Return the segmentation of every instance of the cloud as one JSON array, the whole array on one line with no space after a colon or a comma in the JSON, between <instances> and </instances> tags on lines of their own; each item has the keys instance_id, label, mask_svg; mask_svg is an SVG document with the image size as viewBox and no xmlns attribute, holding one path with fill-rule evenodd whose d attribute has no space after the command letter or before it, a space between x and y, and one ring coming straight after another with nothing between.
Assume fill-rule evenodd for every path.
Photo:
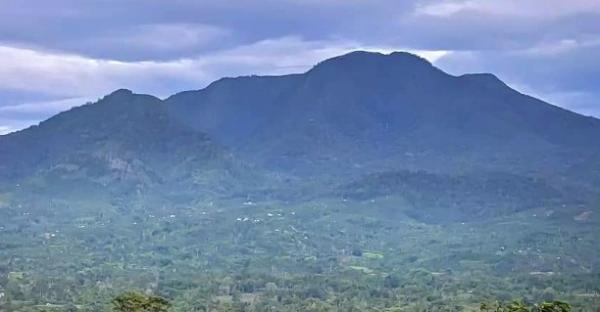
<instances>
[{"instance_id":1,"label":"cloud","mask_svg":"<svg viewBox=\"0 0 600 312\"><path fill-rule=\"evenodd\" d=\"M600 116L598 112L598 107L600 104L599 97L600 99L600 91L593 92L583 91L563 91L565 92L548 93L538 94L538 96L547 100L551 103L561 103L565 107L587 116Z\"/></svg>"},{"instance_id":2,"label":"cloud","mask_svg":"<svg viewBox=\"0 0 600 312\"><path fill-rule=\"evenodd\" d=\"M383 0L333 0L329 1L271 0L224 1L173 0L90 0L86 1L66 0L0 0L0 106L40 103L81 98L94 98L123 87L164 97L179 90L200 88L220 77L254 74L279 74L304 71L318 61L356 49L380 51L408 50L417 52L445 70L459 74L467 72L494 72L511 85L568 108L600 116L597 87L600 82L600 56L597 52L600 30L600 2L596 0L485 0L415 0L405 1ZM0 118L17 117L17 112L4 112ZM28 118L37 114L19 112L21 117Z\"/></svg>"},{"instance_id":3,"label":"cloud","mask_svg":"<svg viewBox=\"0 0 600 312\"><path fill-rule=\"evenodd\" d=\"M416 16L417 15L445 16L449 16L457 13L474 6L475 3L468 1L461 2L451 1L446 1L448 2L443 2L423 5L419 5L415 11Z\"/></svg>"},{"instance_id":4,"label":"cloud","mask_svg":"<svg viewBox=\"0 0 600 312\"><path fill-rule=\"evenodd\" d=\"M90 58L81 56L5 46L0 46L0 82L4 88L29 91L64 97L86 97L107 93L114 89L126 87L141 92L165 95L181 90L186 87L199 88L223 76L231 76L255 74L280 74L305 71L313 65L324 59L359 49L383 52L391 52L399 48L370 46L351 41L305 41L298 37L285 37L259 41L255 43L226 50L208 53L196 57L165 61L135 61L131 62ZM446 53L445 51L432 51L414 50L414 52L434 61Z\"/></svg>"},{"instance_id":5,"label":"cloud","mask_svg":"<svg viewBox=\"0 0 600 312\"><path fill-rule=\"evenodd\" d=\"M320 41L308 41L296 36L289 36L280 38L264 40L248 45L214 53L201 57L205 64L205 68L212 69L213 77L245 75L254 74L285 74L305 71L322 60L357 50L362 50L386 53L401 50L408 51L419 55L433 62L448 52L446 51L433 51L408 49L404 47L396 47L383 45L379 46L369 45L354 41L346 40Z\"/></svg>"},{"instance_id":6,"label":"cloud","mask_svg":"<svg viewBox=\"0 0 600 312\"><path fill-rule=\"evenodd\" d=\"M548 56L564 54L581 49L594 48L600 48L600 34L597 36L580 36L576 38L563 39L551 42L543 42L526 49L519 51L515 51L515 53L527 54L535 56Z\"/></svg>"},{"instance_id":7,"label":"cloud","mask_svg":"<svg viewBox=\"0 0 600 312\"><path fill-rule=\"evenodd\" d=\"M94 100L91 98L73 98L60 100L33 102L15 105L0 106L0 114L9 114L13 116L19 116L17 115L39 117L40 114L44 114L50 116L58 112L66 110L70 108Z\"/></svg>"},{"instance_id":8,"label":"cloud","mask_svg":"<svg viewBox=\"0 0 600 312\"><path fill-rule=\"evenodd\" d=\"M72 98L60 100L31 102L15 105L0 106L0 135L5 134L19 130L35 124L54 115L59 112L64 111L72 107L81 105L95 99L89 98Z\"/></svg>"},{"instance_id":9,"label":"cloud","mask_svg":"<svg viewBox=\"0 0 600 312\"><path fill-rule=\"evenodd\" d=\"M582 114L600 117L600 92L597 87L600 75L600 56L596 52L600 46L591 42L566 43L558 41L554 45L547 43L527 49L501 51L454 51L438 60L438 65L450 72L456 74L467 72L493 72L512 87L520 91Z\"/></svg>"},{"instance_id":10,"label":"cloud","mask_svg":"<svg viewBox=\"0 0 600 312\"><path fill-rule=\"evenodd\" d=\"M388 53L402 48L397 47L364 45L357 42L344 40L332 41L307 41L299 37L292 36L258 41L251 44L204 54L196 57L164 61L121 61L91 58L78 55L35 50L23 48L0 46L0 83L5 88L27 93L45 94L58 99L29 102L22 104L0 106L0 115L14 121L44 119L58 112L97 98L119 88L128 88L140 93L148 93L163 97L184 90L201 88L213 81L224 76L236 76L256 74L271 75L304 72L317 63L325 59L355 50L367 50ZM434 62L448 52L445 51L413 50L413 52ZM15 129L16 122L12 122L12 126L4 129Z\"/></svg>"},{"instance_id":11,"label":"cloud","mask_svg":"<svg viewBox=\"0 0 600 312\"><path fill-rule=\"evenodd\" d=\"M96 59L70 54L64 54L5 46L0 46L0 84L6 89L22 90L43 93L56 96L73 97L104 93L120 87L129 87L148 90L166 91L162 85L163 79L171 82L191 78L202 78L202 72L195 73L193 77L189 77L190 71L194 69L194 65L188 60L179 60L168 62L145 61L135 62L127 62L110 60Z\"/></svg>"},{"instance_id":12,"label":"cloud","mask_svg":"<svg viewBox=\"0 0 600 312\"><path fill-rule=\"evenodd\" d=\"M2 135L17 131L39 123L41 119L23 120L16 120L8 118L4 118L0 116L0 135Z\"/></svg>"},{"instance_id":13,"label":"cloud","mask_svg":"<svg viewBox=\"0 0 600 312\"><path fill-rule=\"evenodd\" d=\"M434 1L418 4L414 13L417 15L426 15L442 17L450 16L461 13L465 13L476 14L474 13L504 16L550 19L562 16L581 13L600 12L600 2L593 0L572 0L568 1L560 0L530 0L526 1L518 0L489 0L485 1L467 0L449 0L445 1Z\"/></svg>"},{"instance_id":14,"label":"cloud","mask_svg":"<svg viewBox=\"0 0 600 312\"><path fill-rule=\"evenodd\" d=\"M8 133L16 131L18 129L14 129L8 126L1 126L0 124L0 135L8 134Z\"/></svg>"},{"instance_id":15,"label":"cloud","mask_svg":"<svg viewBox=\"0 0 600 312\"><path fill-rule=\"evenodd\" d=\"M229 30L216 26L207 24L187 23L159 23L157 24L148 24L134 25L127 29L118 29L101 35L97 37L93 37L86 39L82 42L83 45L92 46L112 47L116 50L119 49L121 53L126 52L135 56L139 59L155 57L168 57L173 53L181 53L205 49L209 46L222 46L222 42L230 39L231 33Z\"/></svg>"}]
</instances>

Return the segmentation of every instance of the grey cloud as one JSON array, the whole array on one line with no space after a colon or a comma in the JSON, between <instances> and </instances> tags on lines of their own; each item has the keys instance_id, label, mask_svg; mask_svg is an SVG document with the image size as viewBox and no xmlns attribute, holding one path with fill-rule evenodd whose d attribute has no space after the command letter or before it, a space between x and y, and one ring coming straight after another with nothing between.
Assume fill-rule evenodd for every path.
<instances>
[{"instance_id":1,"label":"grey cloud","mask_svg":"<svg viewBox=\"0 0 600 312\"><path fill-rule=\"evenodd\" d=\"M163 97L182 90L201 88L220 77L256 74L281 74L303 72L321 60L358 49L388 52L397 49L392 47L379 47L365 46L353 41L308 41L298 37L284 37L275 39L264 40L251 44L204 54L191 58L163 61L138 61L130 62L96 59L77 55L38 51L22 48L0 46L0 84L6 88L1 93L6 97L21 97L29 90L47 95L51 99L30 101L23 104L15 104L14 100L0 103L0 117L11 120L11 125L18 124L23 120L36 119L40 120L73 106L82 104L119 88L129 88L140 93L148 93ZM415 51L425 57L434 60L445 52Z\"/></svg>"},{"instance_id":2,"label":"grey cloud","mask_svg":"<svg viewBox=\"0 0 600 312\"><path fill-rule=\"evenodd\" d=\"M493 72L518 89L579 112L600 116L600 95L596 87L600 81L600 56L598 43L600 35L600 3L592 0L493 0L485 1L463 0L427 1L359 0L249 0L245 1L139 0L5 0L0 2L0 106L18 106L24 103L53 108L46 103L78 98L93 98L122 87L163 96L180 90L200 88L218 77L251 74L275 74L302 71L321 59L353 49L452 51L435 63L442 68L458 75L467 72ZM26 114L6 111L0 113L0 126L6 127L10 120L44 118L46 113L32 111Z\"/></svg>"},{"instance_id":3,"label":"grey cloud","mask_svg":"<svg viewBox=\"0 0 600 312\"><path fill-rule=\"evenodd\" d=\"M447 55L438 61L438 65L455 74L466 72L492 72L518 90L539 97L552 103L588 115L600 116L600 92L597 87L600 75L600 56L596 51L600 50L600 41L592 44L559 41L521 50L495 51L456 51Z\"/></svg>"}]
</instances>

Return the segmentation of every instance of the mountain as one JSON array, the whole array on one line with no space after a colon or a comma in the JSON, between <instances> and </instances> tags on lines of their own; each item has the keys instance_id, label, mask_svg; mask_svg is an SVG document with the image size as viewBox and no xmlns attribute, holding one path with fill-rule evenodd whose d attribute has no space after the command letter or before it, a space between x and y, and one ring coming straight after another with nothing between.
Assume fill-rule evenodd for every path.
<instances>
[{"instance_id":1,"label":"mountain","mask_svg":"<svg viewBox=\"0 0 600 312\"><path fill-rule=\"evenodd\" d=\"M196 131L169 118L165 107L161 100L152 96L135 94L128 90L118 90L95 102L66 111L28 129L0 137L0 180L5 184L18 185L20 189L29 190L33 189L45 192L47 196L78 193L83 197L99 193L133 193L160 187L162 192L179 192L187 189L197 191L196 196L227 186L224 176L242 174L242 166L221 146L212 141L206 134Z\"/></svg>"},{"instance_id":2,"label":"mountain","mask_svg":"<svg viewBox=\"0 0 600 312\"><path fill-rule=\"evenodd\" d=\"M515 91L491 74L472 74L453 76L445 73L420 57L402 52L387 55L367 52L355 52L321 62L306 73L283 76L254 76L222 79L201 90L182 92L165 100L171 115L194 128L205 132L240 154L268 167L289 170L297 174L313 174L325 171L352 172L362 173L366 170L404 169L449 172L496 170L536 174L561 171L583 159L598 152L600 145L596 139L600 133L600 121L565 110Z\"/></svg>"},{"instance_id":3,"label":"mountain","mask_svg":"<svg viewBox=\"0 0 600 312\"><path fill-rule=\"evenodd\" d=\"M0 311L105 311L113 298L132 289L170 299L174 311L476 311L484 299L533 301L562 300L575 303L574 311L600 311L597 293L600 277L600 210L600 121L570 112L513 90L492 74L448 75L422 58L406 53L384 54L356 52L323 61L305 73L281 76L256 76L220 79L202 90L181 92L164 100L120 89L95 102L73 108L25 130L0 136Z\"/></svg>"},{"instance_id":4,"label":"mountain","mask_svg":"<svg viewBox=\"0 0 600 312\"><path fill-rule=\"evenodd\" d=\"M354 52L321 62L305 73L280 76L254 76L220 79L202 90L181 92L164 100L148 95L135 94L128 90L118 90L95 103L71 109L28 129L0 137L0 186L11 189L18 185L21 194L45 192L47 196L78 194L102 194L109 197L136 198L141 194L152 194L162 198L183 197L189 202L207 197L275 198L289 200L345 196L357 201L383 196L402 196L411 201L415 211L427 206L430 212L414 214L432 219L432 212L442 217L441 211L462 201L465 207L455 211L456 216L494 215L530 209L537 205L569 206L573 203L592 202L598 197L595 184L599 179L600 121L568 111L515 91L492 74L449 75L418 56L401 52L387 55L367 52ZM535 204L527 197L540 197Z\"/></svg>"}]
</instances>

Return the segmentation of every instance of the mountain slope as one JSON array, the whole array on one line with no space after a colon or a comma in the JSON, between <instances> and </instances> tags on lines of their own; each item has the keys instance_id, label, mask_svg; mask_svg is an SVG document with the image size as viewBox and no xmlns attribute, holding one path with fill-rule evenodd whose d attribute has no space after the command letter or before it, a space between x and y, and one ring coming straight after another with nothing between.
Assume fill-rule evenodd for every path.
<instances>
[{"instance_id":1,"label":"mountain slope","mask_svg":"<svg viewBox=\"0 0 600 312\"><path fill-rule=\"evenodd\" d=\"M423 59L407 53L382 54L363 52L355 52L322 62L304 74L270 77L257 76L222 79L201 90L179 93L167 99L168 108L175 118L207 133L243 155L270 167L290 169L297 174L321 172L325 168L341 172L399 168L451 172L490 170L533 172L559 171L598 151L600 147L596 139L600 132L600 121L561 109L513 90L491 74L470 74L456 77L446 74Z\"/></svg>"},{"instance_id":2,"label":"mountain slope","mask_svg":"<svg viewBox=\"0 0 600 312\"><path fill-rule=\"evenodd\" d=\"M422 215L495 215L528 209L545 204L588 203L598 199L595 181L599 181L600 121L564 110L513 90L491 74L448 75L423 59L407 53L384 54L355 52L321 62L306 73L280 76L224 78L201 90L181 92L163 101L155 97L119 90L98 101L57 115L29 129L0 137L0 186L20 194L41 198L72 195L86 197L101 193L101 202L115 197L131 199L142 194L153 194L173 204L184 198L187 203L207 197L259 199L278 199L284 202L355 195L366 189L373 196L415 196L425 201L413 201L415 212L427 206L430 211ZM467 203L467 208L455 207L457 202ZM359 201L364 195L349 197Z\"/></svg>"},{"instance_id":3,"label":"mountain slope","mask_svg":"<svg viewBox=\"0 0 600 312\"><path fill-rule=\"evenodd\" d=\"M185 189L214 190L227 184L219 178L241 172L241 167L226 150L213 142L208 136L170 119L161 100L151 96L134 94L127 90L118 90L93 104L88 104L57 115L39 125L0 138L0 176L5 183L18 184L23 188L37 185L53 194L82 192L82 194L109 191L119 192L140 191L160 186L163 191L180 191Z\"/></svg>"},{"instance_id":4,"label":"mountain slope","mask_svg":"<svg viewBox=\"0 0 600 312\"><path fill-rule=\"evenodd\" d=\"M417 219L429 222L440 222L472 220L487 217L499 216L532 209L541 208L551 211L564 206L578 204L572 197L565 195L562 191L550 186L542 180L500 173L490 173L453 176L423 172L396 171L392 172L375 173L364 176L340 187L339 192L344 198L362 201L396 196L409 205L408 214Z\"/></svg>"}]
</instances>

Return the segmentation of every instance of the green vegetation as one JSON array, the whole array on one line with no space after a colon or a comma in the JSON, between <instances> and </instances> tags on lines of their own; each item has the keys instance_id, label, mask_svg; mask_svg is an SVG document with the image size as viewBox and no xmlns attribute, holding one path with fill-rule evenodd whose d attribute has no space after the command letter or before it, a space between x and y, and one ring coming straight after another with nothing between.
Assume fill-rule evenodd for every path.
<instances>
[{"instance_id":1,"label":"green vegetation","mask_svg":"<svg viewBox=\"0 0 600 312\"><path fill-rule=\"evenodd\" d=\"M584 221L574 220L576 214L550 213L550 209L529 210L499 217L464 222L424 223L410 216L411 206L401 197L387 195L362 201L332 197L287 202L244 197L188 202L166 207L149 195L134 201L115 197L110 205L94 200L64 201L57 198L45 203L19 196L20 201L0 210L1 229L0 276L0 304L7 311L37 311L41 307L55 312L75 307L79 311L111 311L111 299L133 288L168 299L172 311L353 311L477 311L480 303L490 298L504 301L517 299L529 302L564 300L572 304L574 311L593 311L600 308L599 279L600 252L596 247L600 227L594 214ZM61 210L56 215L47 205Z\"/></svg>"},{"instance_id":2,"label":"green vegetation","mask_svg":"<svg viewBox=\"0 0 600 312\"><path fill-rule=\"evenodd\" d=\"M571 308L569 304L559 301L554 301L550 302L545 302L531 306L521 302L512 302L506 305L498 303L491 305L486 304L482 304L480 310L486 312L570 312Z\"/></svg>"},{"instance_id":3,"label":"green vegetation","mask_svg":"<svg viewBox=\"0 0 600 312\"><path fill-rule=\"evenodd\" d=\"M556 300L569 302L575 311L600 311L600 191L597 183L600 176L600 122L559 109L516 92L490 75L449 76L422 59L401 52L387 56L361 52L325 61L305 74L279 77L245 77L219 80L203 90L184 92L165 100L120 89L95 103L69 110L23 131L0 137L0 312L71 311L94 312L123 311L234 311L255 312L328 311L427 312L478 311L485 300L527 302L483 306L490 311L564 311L569 308Z\"/></svg>"},{"instance_id":4,"label":"green vegetation","mask_svg":"<svg viewBox=\"0 0 600 312\"><path fill-rule=\"evenodd\" d=\"M144 295L139 293L134 292L130 292L121 295L117 297L112 301L113 307L113 311L118 312L167 312L170 305L166 299L160 297Z\"/></svg>"}]
</instances>

